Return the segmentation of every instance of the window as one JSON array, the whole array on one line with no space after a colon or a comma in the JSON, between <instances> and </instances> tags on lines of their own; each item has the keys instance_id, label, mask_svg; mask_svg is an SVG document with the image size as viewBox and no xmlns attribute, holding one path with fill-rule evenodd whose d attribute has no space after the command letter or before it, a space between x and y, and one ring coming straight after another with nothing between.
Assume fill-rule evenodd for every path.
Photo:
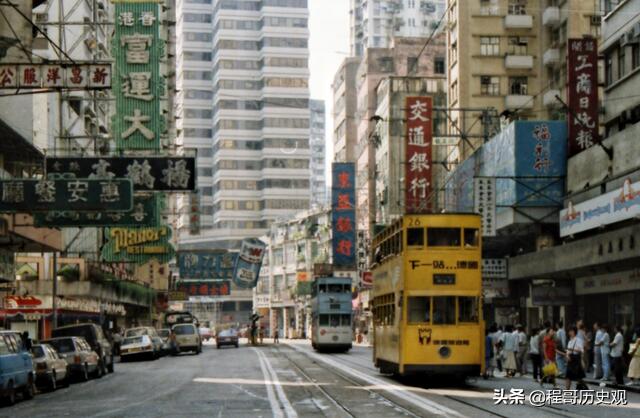
<instances>
[{"instance_id":1,"label":"window","mask_svg":"<svg viewBox=\"0 0 640 418\"><path fill-rule=\"evenodd\" d=\"M435 57L434 62L434 73L437 74L445 74L446 70L445 63L445 58L443 57Z\"/></svg>"},{"instance_id":2,"label":"window","mask_svg":"<svg viewBox=\"0 0 640 418\"><path fill-rule=\"evenodd\" d=\"M418 62L418 57L413 56L409 56L408 58L407 56L407 71L410 72L417 70Z\"/></svg>"},{"instance_id":3,"label":"window","mask_svg":"<svg viewBox=\"0 0 640 418\"><path fill-rule=\"evenodd\" d=\"M185 13L184 16L184 21L186 22L197 23L211 23L212 19L212 18L211 14L193 13Z\"/></svg>"},{"instance_id":4,"label":"window","mask_svg":"<svg viewBox=\"0 0 640 418\"><path fill-rule=\"evenodd\" d=\"M498 7L497 0L480 0L480 15L497 15L498 13Z\"/></svg>"},{"instance_id":5,"label":"window","mask_svg":"<svg viewBox=\"0 0 640 418\"><path fill-rule=\"evenodd\" d=\"M271 47L294 48L307 48L308 44L307 39L301 38L284 38L268 37L263 39L262 44L263 47Z\"/></svg>"},{"instance_id":6,"label":"window","mask_svg":"<svg viewBox=\"0 0 640 418\"><path fill-rule=\"evenodd\" d=\"M428 323L430 322L430 297L424 297L408 297L407 304L407 320L409 324Z\"/></svg>"},{"instance_id":7,"label":"window","mask_svg":"<svg viewBox=\"0 0 640 418\"><path fill-rule=\"evenodd\" d=\"M212 74L214 74L210 71L185 71L183 74L184 79L191 80L212 80Z\"/></svg>"},{"instance_id":8,"label":"window","mask_svg":"<svg viewBox=\"0 0 640 418\"><path fill-rule=\"evenodd\" d=\"M212 110L206 109L185 109L185 116L186 118L207 119L212 118L213 114L212 115Z\"/></svg>"},{"instance_id":9,"label":"window","mask_svg":"<svg viewBox=\"0 0 640 418\"><path fill-rule=\"evenodd\" d=\"M605 84L608 86L612 84L613 82L613 69L612 62L613 60L610 52L605 58L605 78L606 76Z\"/></svg>"},{"instance_id":10,"label":"window","mask_svg":"<svg viewBox=\"0 0 640 418\"><path fill-rule=\"evenodd\" d=\"M184 51L184 52L183 56L185 61L211 61L212 59L212 53L208 52L188 51Z\"/></svg>"},{"instance_id":11,"label":"window","mask_svg":"<svg viewBox=\"0 0 640 418\"><path fill-rule=\"evenodd\" d=\"M484 37L480 37L480 51L481 55L486 56L495 56L500 54L500 37L488 37L482 36Z\"/></svg>"},{"instance_id":12,"label":"window","mask_svg":"<svg viewBox=\"0 0 640 418\"><path fill-rule=\"evenodd\" d=\"M618 50L618 79L620 79L624 77L625 73L625 69L626 65L625 66L626 54L626 47L620 47Z\"/></svg>"},{"instance_id":13,"label":"window","mask_svg":"<svg viewBox=\"0 0 640 418\"><path fill-rule=\"evenodd\" d=\"M212 34L207 32L187 32L184 34L185 38L189 41L202 42L211 42L212 40Z\"/></svg>"},{"instance_id":14,"label":"window","mask_svg":"<svg viewBox=\"0 0 640 418\"><path fill-rule=\"evenodd\" d=\"M618 251L620 251L620 252L624 250L624 242L623 238L620 238L618 242Z\"/></svg>"},{"instance_id":15,"label":"window","mask_svg":"<svg viewBox=\"0 0 640 418\"><path fill-rule=\"evenodd\" d=\"M351 325L351 315L349 314L342 314L341 317L341 326L345 326L350 327Z\"/></svg>"},{"instance_id":16,"label":"window","mask_svg":"<svg viewBox=\"0 0 640 418\"><path fill-rule=\"evenodd\" d=\"M320 315L319 316L319 325L322 326L328 326L329 324L329 316L331 315L326 314L322 314ZM322 292L322 285L320 291Z\"/></svg>"},{"instance_id":17,"label":"window","mask_svg":"<svg viewBox=\"0 0 640 418\"><path fill-rule=\"evenodd\" d=\"M464 246L467 247L477 247L479 244L479 230L475 228L464 228Z\"/></svg>"},{"instance_id":18,"label":"window","mask_svg":"<svg viewBox=\"0 0 640 418\"><path fill-rule=\"evenodd\" d=\"M427 228L427 246L460 246L460 228L448 228L444 227L442 228Z\"/></svg>"},{"instance_id":19,"label":"window","mask_svg":"<svg viewBox=\"0 0 640 418\"><path fill-rule=\"evenodd\" d=\"M635 238L633 235L629 237L629 249L634 249L635 247Z\"/></svg>"},{"instance_id":20,"label":"window","mask_svg":"<svg viewBox=\"0 0 640 418\"><path fill-rule=\"evenodd\" d=\"M526 10L527 0L509 0L508 7L508 14L513 15L526 15Z\"/></svg>"},{"instance_id":21,"label":"window","mask_svg":"<svg viewBox=\"0 0 640 418\"><path fill-rule=\"evenodd\" d=\"M509 37L509 54L514 55L528 55L528 37L521 37L515 36L517 37Z\"/></svg>"},{"instance_id":22,"label":"window","mask_svg":"<svg viewBox=\"0 0 640 418\"><path fill-rule=\"evenodd\" d=\"M458 322L474 323L478 322L478 297L458 297Z\"/></svg>"},{"instance_id":23,"label":"window","mask_svg":"<svg viewBox=\"0 0 640 418\"><path fill-rule=\"evenodd\" d=\"M450 58L449 62L452 63L458 62L457 61L457 41L451 44L450 53Z\"/></svg>"},{"instance_id":24,"label":"window","mask_svg":"<svg viewBox=\"0 0 640 418\"><path fill-rule=\"evenodd\" d=\"M407 228L407 246L424 246L424 228Z\"/></svg>"},{"instance_id":25,"label":"window","mask_svg":"<svg viewBox=\"0 0 640 418\"><path fill-rule=\"evenodd\" d=\"M481 95L500 95L500 90L499 86L500 78L496 76L480 76L481 88Z\"/></svg>"},{"instance_id":26,"label":"window","mask_svg":"<svg viewBox=\"0 0 640 418\"><path fill-rule=\"evenodd\" d=\"M456 318L456 297L452 296L444 296L440 297L433 297L433 324L436 325L455 324Z\"/></svg>"},{"instance_id":27,"label":"window","mask_svg":"<svg viewBox=\"0 0 640 418\"><path fill-rule=\"evenodd\" d=\"M632 54L632 70L634 70L639 67L640 67L640 43L634 43L631 48L632 48L631 52Z\"/></svg>"},{"instance_id":28,"label":"window","mask_svg":"<svg viewBox=\"0 0 640 418\"><path fill-rule=\"evenodd\" d=\"M527 77L509 77L509 90L510 94L515 95L528 95L528 82Z\"/></svg>"},{"instance_id":29,"label":"window","mask_svg":"<svg viewBox=\"0 0 640 418\"><path fill-rule=\"evenodd\" d=\"M206 90L186 90L185 93L186 98L192 99L205 100L211 100L213 96L213 92Z\"/></svg>"}]
</instances>

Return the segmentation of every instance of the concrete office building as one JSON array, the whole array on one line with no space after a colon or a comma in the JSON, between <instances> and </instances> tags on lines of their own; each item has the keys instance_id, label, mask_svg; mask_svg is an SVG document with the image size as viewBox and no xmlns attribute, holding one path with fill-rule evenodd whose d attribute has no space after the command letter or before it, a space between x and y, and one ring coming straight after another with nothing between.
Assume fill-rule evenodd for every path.
<instances>
[{"instance_id":1,"label":"concrete office building","mask_svg":"<svg viewBox=\"0 0 640 418\"><path fill-rule=\"evenodd\" d=\"M362 56L367 48L382 48L390 46L394 37L429 37L436 27L445 10L445 0L351 0L350 9L350 47L352 56Z\"/></svg>"},{"instance_id":2,"label":"concrete office building","mask_svg":"<svg viewBox=\"0 0 640 418\"><path fill-rule=\"evenodd\" d=\"M310 100L310 138L309 136L311 154L310 169L310 204L321 206L327 203L325 156L326 149L325 144L325 127L326 121L325 102L321 100Z\"/></svg>"},{"instance_id":3,"label":"concrete office building","mask_svg":"<svg viewBox=\"0 0 640 418\"><path fill-rule=\"evenodd\" d=\"M355 159L355 146L357 139L357 129L358 121L355 115L357 103L356 74L361 59L357 57L349 57L342 62L335 75L332 86L333 92L333 161L340 162L353 162Z\"/></svg>"}]
</instances>

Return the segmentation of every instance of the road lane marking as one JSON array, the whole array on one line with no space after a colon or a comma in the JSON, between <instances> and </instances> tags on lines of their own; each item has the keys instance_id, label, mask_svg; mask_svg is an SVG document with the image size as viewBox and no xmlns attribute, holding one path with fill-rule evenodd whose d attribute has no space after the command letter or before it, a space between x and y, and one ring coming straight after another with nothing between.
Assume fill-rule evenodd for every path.
<instances>
[{"instance_id":1,"label":"road lane marking","mask_svg":"<svg viewBox=\"0 0 640 418\"><path fill-rule=\"evenodd\" d=\"M266 367L263 360L260 356L258 351L254 348L258 354L259 363L264 377L265 386L267 391L267 395L270 403L274 418L282 418L283 416L280 406L278 402L274 393L273 385L266 383L271 381L271 377L269 375Z\"/></svg>"},{"instance_id":2,"label":"road lane marking","mask_svg":"<svg viewBox=\"0 0 640 418\"><path fill-rule=\"evenodd\" d=\"M403 386L390 384L382 380L366 374L354 369L342 362L333 360L331 357L325 357L310 351L300 348L293 344L284 343L292 348L339 370L345 372L378 388L383 391L391 393L400 398L422 409L434 414L450 416L463 417L463 415L447 407L440 405L435 402L407 391L407 388Z\"/></svg>"},{"instance_id":3,"label":"road lane marking","mask_svg":"<svg viewBox=\"0 0 640 418\"><path fill-rule=\"evenodd\" d=\"M285 410L285 412L288 418L297 418L298 416L296 412L293 408L286 395L279 380L277 375L273 369L267 357L262 351L257 349L254 346L253 349L258 355L258 356L263 362L271 376L271 381L275 382L275 387L276 393Z\"/></svg>"},{"instance_id":4,"label":"road lane marking","mask_svg":"<svg viewBox=\"0 0 640 418\"><path fill-rule=\"evenodd\" d=\"M200 377L192 379L194 382L205 383L230 384L251 385L274 385L287 386L310 386L327 385L331 385L331 383L297 382L284 382L269 380L252 379L230 378L218 378Z\"/></svg>"}]
</instances>

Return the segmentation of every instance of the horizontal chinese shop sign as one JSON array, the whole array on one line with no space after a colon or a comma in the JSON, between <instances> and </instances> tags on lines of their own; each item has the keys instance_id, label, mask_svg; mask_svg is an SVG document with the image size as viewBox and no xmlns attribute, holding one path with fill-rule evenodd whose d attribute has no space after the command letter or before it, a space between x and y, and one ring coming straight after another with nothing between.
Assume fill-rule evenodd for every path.
<instances>
[{"instance_id":1,"label":"horizontal chinese shop sign","mask_svg":"<svg viewBox=\"0 0 640 418\"><path fill-rule=\"evenodd\" d=\"M30 64L6 64L0 65L0 89L35 89L39 88L54 89L81 89L86 90L111 88L112 72L111 63L94 63L88 64L67 62L65 63Z\"/></svg>"},{"instance_id":2,"label":"horizontal chinese shop sign","mask_svg":"<svg viewBox=\"0 0 640 418\"><path fill-rule=\"evenodd\" d=\"M116 178L106 179L70 178L68 179L22 179L0 180L0 212L32 212L67 211L72 210L83 211L119 212L131 210L133 197L132 182L128 179Z\"/></svg>"},{"instance_id":3,"label":"horizontal chinese shop sign","mask_svg":"<svg viewBox=\"0 0 640 418\"><path fill-rule=\"evenodd\" d=\"M109 241L103 246L101 254L104 261L109 262L132 262L138 264L143 264L153 258L157 259L161 263L168 263L175 255L175 251L170 242L171 236L171 229L165 225L161 227L145 228L105 228L105 235Z\"/></svg>"},{"instance_id":4,"label":"horizontal chinese shop sign","mask_svg":"<svg viewBox=\"0 0 640 418\"><path fill-rule=\"evenodd\" d=\"M224 250L213 250L209 251L195 251L179 252L177 257L180 277L182 279L222 280L223 279L231 279L236 260L237 254L233 253L229 253Z\"/></svg>"},{"instance_id":5,"label":"horizontal chinese shop sign","mask_svg":"<svg viewBox=\"0 0 640 418\"><path fill-rule=\"evenodd\" d=\"M177 285L177 291L182 292L188 296L226 296L230 295L230 281L224 280L225 281L209 282L182 282Z\"/></svg>"},{"instance_id":6,"label":"horizontal chinese shop sign","mask_svg":"<svg viewBox=\"0 0 640 418\"><path fill-rule=\"evenodd\" d=\"M47 172L55 174L73 174L77 177L130 178L135 191L190 191L195 189L195 158L191 157L128 157L106 158L48 158L46 162Z\"/></svg>"},{"instance_id":7,"label":"horizontal chinese shop sign","mask_svg":"<svg viewBox=\"0 0 640 418\"><path fill-rule=\"evenodd\" d=\"M162 196L156 194L148 196L134 196L132 210L127 212L93 212L59 211L34 214L34 226L39 227L98 227L121 226L157 226L160 220L161 202Z\"/></svg>"}]
</instances>

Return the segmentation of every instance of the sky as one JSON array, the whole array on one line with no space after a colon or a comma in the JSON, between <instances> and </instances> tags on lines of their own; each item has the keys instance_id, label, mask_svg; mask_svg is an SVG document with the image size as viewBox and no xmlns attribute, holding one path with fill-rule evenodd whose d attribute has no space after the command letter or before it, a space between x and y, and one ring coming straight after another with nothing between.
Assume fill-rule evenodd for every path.
<instances>
[{"instance_id":1,"label":"sky","mask_svg":"<svg viewBox=\"0 0 640 418\"><path fill-rule=\"evenodd\" d=\"M310 90L311 98L325 100L326 118L326 160L329 165L333 155L332 138L333 127L332 106L333 98L331 86L336 71L343 59L349 56L349 0L309 0L310 15L309 19L310 37ZM329 171L327 171L327 180L330 181Z\"/></svg>"}]
</instances>

